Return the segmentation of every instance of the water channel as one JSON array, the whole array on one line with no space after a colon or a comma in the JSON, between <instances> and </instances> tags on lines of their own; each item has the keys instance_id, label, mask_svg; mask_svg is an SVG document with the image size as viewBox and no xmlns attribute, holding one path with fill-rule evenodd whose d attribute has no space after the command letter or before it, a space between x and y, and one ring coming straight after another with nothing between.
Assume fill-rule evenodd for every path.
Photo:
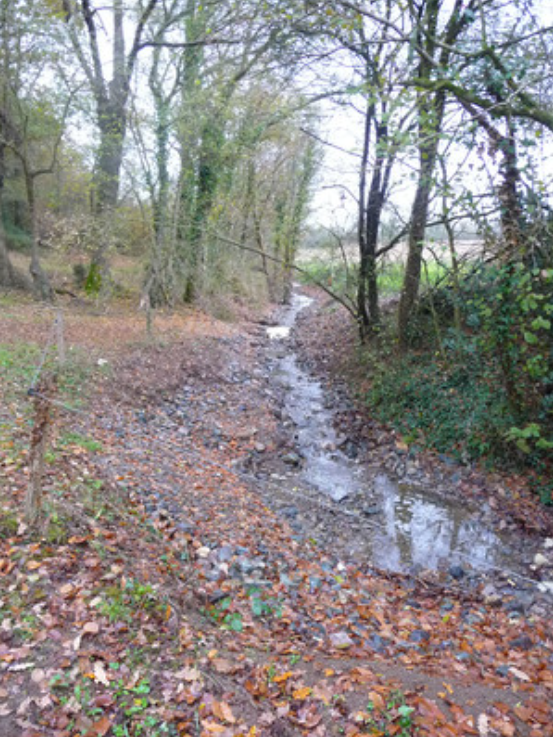
<instances>
[{"instance_id":1,"label":"water channel","mask_svg":"<svg viewBox=\"0 0 553 737\"><path fill-rule=\"evenodd\" d=\"M361 535L352 535L351 551L362 550L376 567L394 571L405 571L415 565L429 570L457 564L477 570L485 570L491 567L513 567L512 549L506 536L497 534L484 523L477 514L458 502L450 502L432 493L432 489L402 484L382 472L376 474L340 449L340 442L333 425L333 411L326 401L322 385L300 365L290 340L290 334L300 312L313 302L309 297L295 292L291 305L282 311L278 325L266 329L272 345L278 347L272 354L272 379L280 394L285 414L293 423L297 450L302 459L299 480L308 488L314 489L340 506L351 497L366 499L370 518L363 526Z\"/></svg>"}]
</instances>

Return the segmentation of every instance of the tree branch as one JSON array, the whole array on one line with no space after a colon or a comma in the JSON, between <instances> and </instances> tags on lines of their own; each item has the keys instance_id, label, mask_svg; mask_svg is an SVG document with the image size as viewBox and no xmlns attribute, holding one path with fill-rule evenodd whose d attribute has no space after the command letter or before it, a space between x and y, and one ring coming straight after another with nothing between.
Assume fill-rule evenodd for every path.
<instances>
[{"instance_id":1,"label":"tree branch","mask_svg":"<svg viewBox=\"0 0 553 737\"><path fill-rule=\"evenodd\" d=\"M320 281L312 277L307 270L300 267L295 264L290 264L277 257L271 255L257 248L252 247L216 233L211 233L214 237L222 242L232 245L242 250L253 253L283 266L290 267L297 272L309 277L310 281L320 288L334 300L344 307L357 322L358 318L357 311L344 299L330 289Z\"/></svg>"}]
</instances>

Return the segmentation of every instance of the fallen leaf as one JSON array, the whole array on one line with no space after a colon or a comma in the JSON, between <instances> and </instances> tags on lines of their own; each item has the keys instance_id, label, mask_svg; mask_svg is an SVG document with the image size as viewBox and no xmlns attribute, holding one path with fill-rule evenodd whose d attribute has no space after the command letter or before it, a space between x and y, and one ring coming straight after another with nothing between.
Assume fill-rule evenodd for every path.
<instances>
[{"instance_id":1,"label":"fallen leaf","mask_svg":"<svg viewBox=\"0 0 553 737\"><path fill-rule=\"evenodd\" d=\"M276 683L282 683L284 682L293 676L293 672L289 671L276 676L274 676L273 681Z\"/></svg>"},{"instance_id":2,"label":"fallen leaf","mask_svg":"<svg viewBox=\"0 0 553 737\"><path fill-rule=\"evenodd\" d=\"M221 658L214 658L212 661L212 665L215 670L219 673L224 674L229 674L233 672L234 666L232 662L228 660Z\"/></svg>"},{"instance_id":3,"label":"fallen leaf","mask_svg":"<svg viewBox=\"0 0 553 737\"><path fill-rule=\"evenodd\" d=\"M70 583L66 583L60 587L59 591L63 598L68 598L73 594L75 590L75 586L74 585Z\"/></svg>"},{"instance_id":4,"label":"fallen leaf","mask_svg":"<svg viewBox=\"0 0 553 737\"><path fill-rule=\"evenodd\" d=\"M337 649L347 649L353 646L353 641L346 632L339 632L330 634L330 641L332 646Z\"/></svg>"},{"instance_id":5,"label":"fallen leaf","mask_svg":"<svg viewBox=\"0 0 553 737\"><path fill-rule=\"evenodd\" d=\"M43 669L37 668L31 674L31 679L34 683L38 684L43 681L45 677L45 673Z\"/></svg>"},{"instance_id":6,"label":"fallen leaf","mask_svg":"<svg viewBox=\"0 0 553 737\"><path fill-rule=\"evenodd\" d=\"M375 707L379 710L385 710L385 702L383 698L380 694L375 691L370 691L368 695L369 701L373 703Z\"/></svg>"},{"instance_id":7,"label":"fallen leaf","mask_svg":"<svg viewBox=\"0 0 553 737\"><path fill-rule=\"evenodd\" d=\"M97 622L91 621L86 623L85 624L83 628L83 634L94 634L94 635L99 633L99 625Z\"/></svg>"},{"instance_id":8,"label":"fallen leaf","mask_svg":"<svg viewBox=\"0 0 553 737\"><path fill-rule=\"evenodd\" d=\"M109 686L109 679L107 678L107 674L104 666L102 662L98 661L94 663L93 670L94 677L96 681L101 683L105 686Z\"/></svg>"},{"instance_id":9,"label":"fallen leaf","mask_svg":"<svg viewBox=\"0 0 553 737\"><path fill-rule=\"evenodd\" d=\"M312 693L312 689L309 687L303 687L299 689L298 689L293 692L293 698L297 700L305 700Z\"/></svg>"},{"instance_id":10,"label":"fallen leaf","mask_svg":"<svg viewBox=\"0 0 553 737\"><path fill-rule=\"evenodd\" d=\"M230 724L233 724L237 721L233 714L230 705L225 702L219 702L215 701L212 708L215 715L220 719Z\"/></svg>"},{"instance_id":11,"label":"fallen leaf","mask_svg":"<svg viewBox=\"0 0 553 737\"><path fill-rule=\"evenodd\" d=\"M91 726L89 730L85 733L85 737L103 737L107 734L111 727L112 723L111 719L108 716L104 715L96 722Z\"/></svg>"},{"instance_id":12,"label":"fallen leaf","mask_svg":"<svg viewBox=\"0 0 553 737\"><path fill-rule=\"evenodd\" d=\"M218 723L208 720L202 720L201 723L204 728L209 732L217 734L226 731L226 727Z\"/></svg>"},{"instance_id":13,"label":"fallen leaf","mask_svg":"<svg viewBox=\"0 0 553 737\"><path fill-rule=\"evenodd\" d=\"M187 667L175 673L175 677L186 681L191 682L199 680L201 677L200 671L195 668L191 667Z\"/></svg>"},{"instance_id":14,"label":"fallen leaf","mask_svg":"<svg viewBox=\"0 0 553 737\"><path fill-rule=\"evenodd\" d=\"M531 680L529 676L524 672L517 668L513 666L509 667L509 672L513 674L516 678L523 681L528 682Z\"/></svg>"},{"instance_id":15,"label":"fallen leaf","mask_svg":"<svg viewBox=\"0 0 553 737\"><path fill-rule=\"evenodd\" d=\"M489 721L488 717L484 714L480 714L477 719L477 725L480 737L486 737L490 734L489 725Z\"/></svg>"}]
</instances>

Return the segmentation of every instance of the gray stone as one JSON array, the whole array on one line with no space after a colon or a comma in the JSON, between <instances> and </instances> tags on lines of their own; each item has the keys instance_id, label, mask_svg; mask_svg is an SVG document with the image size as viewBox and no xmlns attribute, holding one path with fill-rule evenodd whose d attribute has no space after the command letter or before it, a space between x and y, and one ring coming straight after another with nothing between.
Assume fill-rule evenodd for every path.
<instances>
[{"instance_id":1,"label":"gray stone","mask_svg":"<svg viewBox=\"0 0 553 737\"><path fill-rule=\"evenodd\" d=\"M229 560L233 555L233 548L229 545L223 545L217 552L217 557L220 562L224 562Z\"/></svg>"},{"instance_id":2,"label":"gray stone","mask_svg":"<svg viewBox=\"0 0 553 737\"><path fill-rule=\"evenodd\" d=\"M384 653L387 644L385 640L380 636L378 634L372 633L369 637L366 643L373 651L380 653Z\"/></svg>"},{"instance_id":3,"label":"gray stone","mask_svg":"<svg viewBox=\"0 0 553 737\"><path fill-rule=\"evenodd\" d=\"M522 635L510 641L510 647L521 649L526 651L531 649L533 647L533 643L530 637L526 635Z\"/></svg>"},{"instance_id":4,"label":"gray stone","mask_svg":"<svg viewBox=\"0 0 553 737\"><path fill-rule=\"evenodd\" d=\"M429 641L430 637L429 633L423 630L417 629L410 633L409 641L415 643L419 643Z\"/></svg>"},{"instance_id":5,"label":"gray stone","mask_svg":"<svg viewBox=\"0 0 553 737\"><path fill-rule=\"evenodd\" d=\"M332 633L330 636L330 641L333 647L337 649L347 649L353 646L354 643L347 633L342 631L343 632Z\"/></svg>"},{"instance_id":6,"label":"gray stone","mask_svg":"<svg viewBox=\"0 0 553 737\"><path fill-rule=\"evenodd\" d=\"M371 516L378 515L382 513L382 508L377 505L370 505L372 506L365 507L362 509L362 513L366 516Z\"/></svg>"},{"instance_id":7,"label":"gray stone","mask_svg":"<svg viewBox=\"0 0 553 737\"><path fill-rule=\"evenodd\" d=\"M211 604L215 604L223 600L229 596L230 595L226 592L219 590L214 591L209 597L209 601Z\"/></svg>"}]
</instances>

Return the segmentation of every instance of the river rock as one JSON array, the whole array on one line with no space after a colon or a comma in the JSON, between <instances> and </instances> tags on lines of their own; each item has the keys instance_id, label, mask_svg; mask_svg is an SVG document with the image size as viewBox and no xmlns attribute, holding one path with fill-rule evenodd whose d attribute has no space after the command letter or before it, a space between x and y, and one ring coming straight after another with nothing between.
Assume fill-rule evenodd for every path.
<instances>
[{"instance_id":1,"label":"river rock","mask_svg":"<svg viewBox=\"0 0 553 737\"><path fill-rule=\"evenodd\" d=\"M510 641L510 646L514 648L521 649L526 651L531 649L533 647L533 643L530 637L526 635L522 635Z\"/></svg>"},{"instance_id":2,"label":"river rock","mask_svg":"<svg viewBox=\"0 0 553 737\"><path fill-rule=\"evenodd\" d=\"M248 440L257 434L258 430L254 427L250 428L247 428L236 433L235 438L243 441Z\"/></svg>"},{"instance_id":3,"label":"river rock","mask_svg":"<svg viewBox=\"0 0 553 737\"><path fill-rule=\"evenodd\" d=\"M199 558L208 558L211 553L211 549L206 546L202 546L196 550L196 556Z\"/></svg>"},{"instance_id":4,"label":"river rock","mask_svg":"<svg viewBox=\"0 0 553 737\"><path fill-rule=\"evenodd\" d=\"M428 641L430 638L430 634L423 630L418 629L411 632L409 637L409 641L413 643L419 643Z\"/></svg>"},{"instance_id":5,"label":"river rock","mask_svg":"<svg viewBox=\"0 0 553 737\"><path fill-rule=\"evenodd\" d=\"M233 555L233 548L229 545L222 545L217 552L217 557L220 562L224 562L229 560Z\"/></svg>"},{"instance_id":6,"label":"river rock","mask_svg":"<svg viewBox=\"0 0 553 737\"><path fill-rule=\"evenodd\" d=\"M337 649L347 649L355 645L347 633L342 631L343 632L332 633L330 636L330 641L332 646Z\"/></svg>"},{"instance_id":7,"label":"river rock","mask_svg":"<svg viewBox=\"0 0 553 737\"><path fill-rule=\"evenodd\" d=\"M547 566L549 563L548 559L542 554L541 553L537 553L534 558L534 566L537 568L541 568Z\"/></svg>"},{"instance_id":8,"label":"river rock","mask_svg":"<svg viewBox=\"0 0 553 737\"><path fill-rule=\"evenodd\" d=\"M377 505L373 505L365 507L362 510L362 514L366 516L371 516L378 515L382 513L382 508Z\"/></svg>"},{"instance_id":9,"label":"river rock","mask_svg":"<svg viewBox=\"0 0 553 737\"><path fill-rule=\"evenodd\" d=\"M282 461L288 465L294 466L298 466L301 461L300 457L295 453L291 452L282 456Z\"/></svg>"}]
</instances>

